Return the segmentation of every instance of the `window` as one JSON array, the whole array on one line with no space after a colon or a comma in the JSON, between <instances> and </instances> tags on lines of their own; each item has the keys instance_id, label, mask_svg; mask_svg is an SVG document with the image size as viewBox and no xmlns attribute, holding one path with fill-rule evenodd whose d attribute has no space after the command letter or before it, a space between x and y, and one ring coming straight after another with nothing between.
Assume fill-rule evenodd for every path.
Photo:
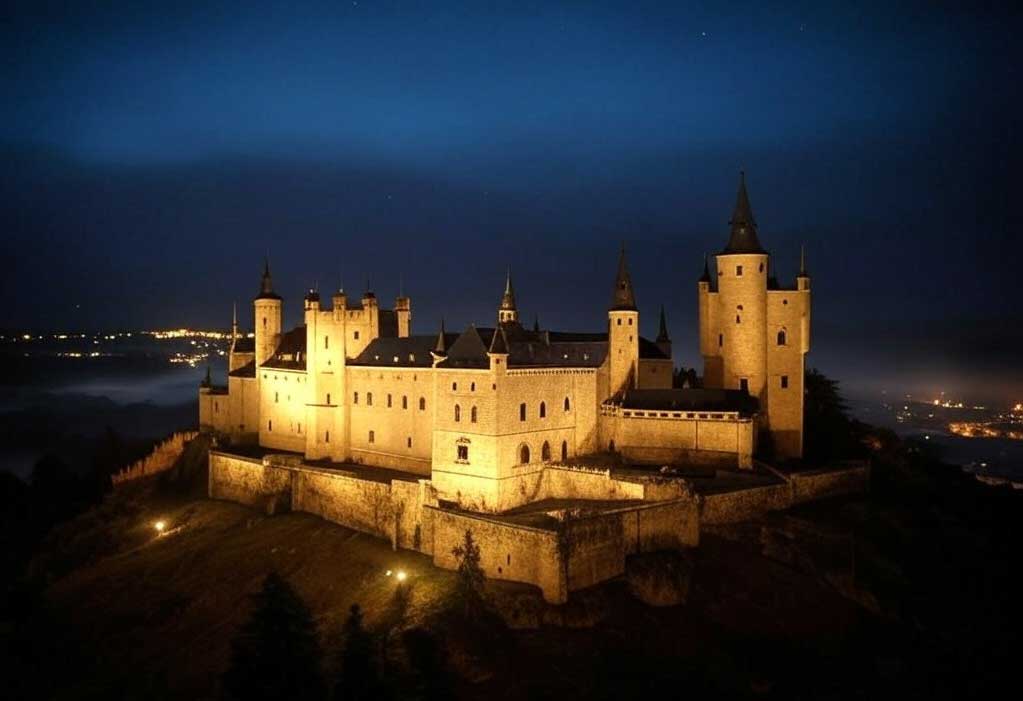
<instances>
[{"instance_id":1,"label":"window","mask_svg":"<svg viewBox=\"0 0 1023 701\"><path fill-rule=\"evenodd\" d=\"M541 455L543 462L551 462L551 449L549 443L545 440L542 446Z\"/></svg>"},{"instance_id":2,"label":"window","mask_svg":"<svg viewBox=\"0 0 1023 701\"><path fill-rule=\"evenodd\" d=\"M331 394L329 393L327 393L326 398L326 404L330 405L331 403Z\"/></svg>"},{"instance_id":3,"label":"window","mask_svg":"<svg viewBox=\"0 0 1023 701\"><path fill-rule=\"evenodd\" d=\"M301 434L302 430L301 423L298 423L297 426L297 433L300 434Z\"/></svg>"},{"instance_id":4,"label":"window","mask_svg":"<svg viewBox=\"0 0 1023 701\"><path fill-rule=\"evenodd\" d=\"M425 411L426 407L426 401L424 397L420 397L419 402L419 410L421 411Z\"/></svg>"},{"instance_id":5,"label":"window","mask_svg":"<svg viewBox=\"0 0 1023 701\"><path fill-rule=\"evenodd\" d=\"M780 379L780 384L781 388L786 389L787 389L789 385L788 381L788 377L787 375L783 375Z\"/></svg>"},{"instance_id":6,"label":"window","mask_svg":"<svg viewBox=\"0 0 1023 701\"><path fill-rule=\"evenodd\" d=\"M265 330L267 324L267 320L266 317L263 317L262 321L262 325Z\"/></svg>"},{"instance_id":7,"label":"window","mask_svg":"<svg viewBox=\"0 0 1023 701\"><path fill-rule=\"evenodd\" d=\"M373 402L373 396L371 392L367 392L367 400L366 402L368 406L372 406Z\"/></svg>"},{"instance_id":8,"label":"window","mask_svg":"<svg viewBox=\"0 0 1023 701\"><path fill-rule=\"evenodd\" d=\"M413 438L409 437L407 439L407 448L412 448L412 439Z\"/></svg>"},{"instance_id":9,"label":"window","mask_svg":"<svg viewBox=\"0 0 1023 701\"><path fill-rule=\"evenodd\" d=\"M360 336L359 330L358 332L357 330L353 332L353 336L354 340L358 340Z\"/></svg>"},{"instance_id":10,"label":"window","mask_svg":"<svg viewBox=\"0 0 1023 701\"><path fill-rule=\"evenodd\" d=\"M353 395L353 404L358 404L359 402L359 394L356 390Z\"/></svg>"},{"instance_id":11,"label":"window","mask_svg":"<svg viewBox=\"0 0 1023 701\"><path fill-rule=\"evenodd\" d=\"M468 445L457 445L457 460L461 462L468 462L469 457L468 450Z\"/></svg>"},{"instance_id":12,"label":"window","mask_svg":"<svg viewBox=\"0 0 1023 701\"><path fill-rule=\"evenodd\" d=\"M275 392L275 403L279 403L279 393L277 392Z\"/></svg>"},{"instance_id":13,"label":"window","mask_svg":"<svg viewBox=\"0 0 1023 701\"><path fill-rule=\"evenodd\" d=\"M329 336L325 336L324 339L324 349L329 349Z\"/></svg>"},{"instance_id":14,"label":"window","mask_svg":"<svg viewBox=\"0 0 1023 701\"><path fill-rule=\"evenodd\" d=\"M456 404L454 407L454 421L459 422L461 414L460 410L460 406Z\"/></svg>"},{"instance_id":15,"label":"window","mask_svg":"<svg viewBox=\"0 0 1023 701\"><path fill-rule=\"evenodd\" d=\"M392 395L389 393L387 396L387 407L390 408L392 407Z\"/></svg>"},{"instance_id":16,"label":"window","mask_svg":"<svg viewBox=\"0 0 1023 701\"><path fill-rule=\"evenodd\" d=\"M743 275L743 266L741 265L737 265L736 268L736 276L738 277Z\"/></svg>"},{"instance_id":17,"label":"window","mask_svg":"<svg viewBox=\"0 0 1023 701\"><path fill-rule=\"evenodd\" d=\"M563 408L564 407L564 412L569 412L570 410L570 400L567 396L564 400Z\"/></svg>"},{"instance_id":18,"label":"window","mask_svg":"<svg viewBox=\"0 0 1023 701\"><path fill-rule=\"evenodd\" d=\"M529 463L530 459L530 451L527 445L523 444L520 448L519 452L520 464L524 465Z\"/></svg>"},{"instance_id":19,"label":"window","mask_svg":"<svg viewBox=\"0 0 1023 701\"><path fill-rule=\"evenodd\" d=\"M218 402L215 402L214 405L214 411L215 413L219 413L219 407Z\"/></svg>"},{"instance_id":20,"label":"window","mask_svg":"<svg viewBox=\"0 0 1023 701\"><path fill-rule=\"evenodd\" d=\"M268 431L271 432L272 432L272 420L268 420Z\"/></svg>"},{"instance_id":21,"label":"window","mask_svg":"<svg viewBox=\"0 0 1023 701\"><path fill-rule=\"evenodd\" d=\"M546 416L546 407L545 402L541 402L539 408L539 417L541 418L545 418Z\"/></svg>"},{"instance_id":22,"label":"window","mask_svg":"<svg viewBox=\"0 0 1023 701\"><path fill-rule=\"evenodd\" d=\"M723 345L723 334L719 334L719 338L718 339L719 343L719 347L722 347Z\"/></svg>"},{"instance_id":23,"label":"window","mask_svg":"<svg viewBox=\"0 0 1023 701\"><path fill-rule=\"evenodd\" d=\"M562 462L567 462L568 456L568 448L567 441L563 441L561 447L561 458Z\"/></svg>"},{"instance_id":24,"label":"window","mask_svg":"<svg viewBox=\"0 0 1023 701\"><path fill-rule=\"evenodd\" d=\"M608 446L608 451L611 453L615 453L616 448L615 441L611 439Z\"/></svg>"},{"instance_id":25,"label":"window","mask_svg":"<svg viewBox=\"0 0 1023 701\"><path fill-rule=\"evenodd\" d=\"M471 409L471 423L477 423L478 417L477 407L473 406Z\"/></svg>"},{"instance_id":26,"label":"window","mask_svg":"<svg viewBox=\"0 0 1023 701\"><path fill-rule=\"evenodd\" d=\"M375 443L375 431L371 430L370 429L368 436L368 442L371 444Z\"/></svg>"},{"instance_id":27,"label":"window","mask_svg":"<svg viewBox=\"0 0 1023 701\"><path fill-rule=\"evenodd\" d=\"M621 325L621 319L619 319L621 318L617 319L617 325Z\"/></svg>"},{"instance_id":28,"label":"window","mask_svg":"<svg viewBox=\"0 0 1023 701\"><path fill-rule=\"evenodd\" d=\"M759 272L764 272L764 263L760 263L759 268Z\"/></svg>"},{"instance_id":29,"label":"window","mask_svg":"<svg viewBox=\"0 0 1023 701\"><path fill-rule=\"evenodd\" d=\"M740 390L748 393L749 389L748 378L740 378Z\"/></svg>"},{"instance_id":30,"label":"window","mask_svg":"<svg viewBox=\"0 0 1023 701\"><path fill-rule=\"evenodd\" d=\"M457 382L453 382L455 383L452 383L452 391L457 391Z\"/></svg>"},{"instance_id":31,"label":"window","mask_svg":"<svg viewBox=\"0 0 1023 701\"><path fill-rule=\"evenodd\" d=\"M526 404L521 402L519 409L519 413L520 421L526 421Z\"/></svg>"},{"instance_id":32,"label":"window","mask_svg":"<svg viewBox=\"0 0 1023 701\"><path fill-rule=\"evenodd\" d=\"M782 346L786 345L786 331L782 330L777 333L777 345Z\"/></svg>"},{"instance_id":33,"label":"window","mask_svg":"<svg viewBox=\"0 0 1023 701\"><path fill-rule=\"evenodd\" d=\"M739 314L737 314L736 317L736 324L740 324L741 323L741 319Z\"/></svg>"},{"instance_id":34,"label":"window","mask_svg":"<svg viewBox=\"0 0 1023 701\"><path fill-rule=\"evenodd\" d=\"M475 382L472 382L469 390L474 392L476 388Z\"/></svg>"},{"instance_id":35,"label":"window","mask_svg":"<svg viewBox=\"0 0 1023 701\"><path fill-rule=\"evenodd\" d=\"M327 443L331 442L330 441L330 435L329 431L326 431L325 434L324 442Z\"/></svg>"},{"instance_id":36,"label":"window","mask_svg":"<svg viewBox=\"0 0 1023 701\"><path fill-rule=\"evenodd\" d=\"M407 410L408 406L408 400L407 396L403 395L402 398L402 408L403 410Z\"/></svg>"}]
</instances>

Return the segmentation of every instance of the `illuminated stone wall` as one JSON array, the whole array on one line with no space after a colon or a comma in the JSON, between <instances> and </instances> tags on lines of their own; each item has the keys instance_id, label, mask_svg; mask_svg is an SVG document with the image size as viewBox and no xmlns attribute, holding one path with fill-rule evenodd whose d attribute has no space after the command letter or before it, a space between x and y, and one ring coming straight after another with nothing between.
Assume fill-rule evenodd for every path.
<instances>
[{"instance_id":1,"label":"illuminated stone wall","mask_svg":"<svg viewBox=\"0 0 1023 701\"><path fill-rule=\"evenodd\" d=\"M638 387L644 389L672 389L674 364L672 360L640 359L638 363Z\"/></svg>"},{"instance_id":2,"label":"illuminated stone wall","mask_svg":"<svg viewBox=\"0 0 1023 701\"><path fill-rule=\"evenodd\" d=\"M348 367L346 404L350 419L349 436L350 456L357 463L400 469L426 476L430 475L435 404L433 397L434 379L431 369L413 368ZM420 410L420 400L425 401L425 408Z\"/></svg>"},{"instance_id":3,"label":"illuminated stone wall","mask_svg":"<svg viewBox=\"0 0 1023 701\"><path fill-rule=\"evenodd\" d=\"M614 440L616 451L630 461L648 464L669 464L678 462L748 468L752 466L752 455L755 449L757 426L755 420L741 417L734 413L637 411L606 408L601 419L609 438Z\"/></svg>"},{"instance_id":4,"label":"illuminated stone wall","mask_svg":"<svg viewBox=\"0 0 1023 701\"><path fill-rule=\"evenodd\" d=\"M263 367L259 369L260 379L260 409L259 444L264 447L300 453L304 452L306 440L304 432L308 430L306 411L308 386L306 372Z\"/></svg>"},{"instance_id":5,"label":"illuminated stone wall","mask_svg":"<svg viewBox=\"0 0 1023 701\"><path fill-rule=\"evenodd\" d=\"M130 481L161 472L171 468L183 452L186 444L197 436L197 432L190 431L186 432L175 432L172 436L156 445L150 454L117 472L112 475L111 479L114 486Z\"/></svg>"}]
</instances>

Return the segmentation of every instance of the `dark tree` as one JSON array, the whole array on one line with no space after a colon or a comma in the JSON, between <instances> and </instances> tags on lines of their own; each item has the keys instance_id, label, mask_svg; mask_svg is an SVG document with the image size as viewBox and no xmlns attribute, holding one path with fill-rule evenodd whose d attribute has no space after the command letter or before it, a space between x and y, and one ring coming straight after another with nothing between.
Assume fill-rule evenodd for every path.
<instances>
[{"instance_id":1,"label":"dark tree","mask_svg":"<svg viewBox=\"0 0 1023 701\"><path fill-rule=\"evenodd\" d=\"M858 457L864 453L859 441L855 423L846 415L847 407L840 394L838 382L829 378L815 369L809 369L805 376L805 406L804 410L805 456L807 461L813 463L823 463L831 460Z\"/></svg>"},{"instance_id":2,"label":"dark tree","mask_svg":"<svg viewBox=\"0 0 1023 701\"><path fill-rule=\"evenodd\" d=\"M242 626L232 643L232 660L224 678L224 687L229 698L250 700L325 699L325 686L320 666L321 652L310 612L293 588L274 571L265 578L261 591L255 597L255 607L250 619Z\"/></svg>"},{"instance_id":3,"label":"dark tree","mask_svg":"<svg viewBox=\"0 0 1023 701\"><path fill-rule=\"evenodd\" d=\"M339 675L334 688L334 700L339 701L357 701L380 698L382 690L376 665L373 638L363 626L363 614L358 604L353 604L343 627L343 646L340 658Z\"/></svg>"},{"instance_id":4,"label":"dark tree","mask_svg":"<svg viewBox=\"0 0 1023 701\"><path fill-rule=\"evenodd\" d=\"M480 564L481 555L479 546L475 543L471 530L466 530L462 544L452 549L452 553L458 560L456 591L459 600L468 616L478 612L482 604L482 594L485 577L484 572Z\"/></svg>"}]
</instances>

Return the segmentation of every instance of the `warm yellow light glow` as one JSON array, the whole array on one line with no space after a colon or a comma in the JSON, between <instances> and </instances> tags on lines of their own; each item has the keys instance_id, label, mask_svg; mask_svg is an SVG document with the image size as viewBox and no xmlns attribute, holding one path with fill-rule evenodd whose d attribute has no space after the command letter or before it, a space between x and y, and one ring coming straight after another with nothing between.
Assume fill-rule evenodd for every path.
<instances>
[{"instance_id":1,"label":"warm yellow light glow","mask_svg":"<svg viewBox=\"0 0 1023 701\"><path fill-rule=\"evenodd\" d=\"M161 520L157 520L153 525L154 529L156 530L158 534L162 534L165 531L166 525L165 521Z\"/></svg>"},{"instance_id":2,"label":"warm yellow light glow","mask_svg":"<svg viewBox=\"0 0 1023 701\"><path fill-rule=\"evenodd\" d=\"M407 576L406 572L399 570L396 574L396 578L399 582L403 582L406 580Z\"/></svg>"},{"instance_id":3,"label":"warm yellow light glow","mask_svg":"<svg viewBox=\"0 0 1023 701\"><path fill-rule=\"evenodd\" d=\"M1013 412L1018 412L1023 411L1023 403L1016 403L1013 408Z\"/></svg>"}]
</instances>

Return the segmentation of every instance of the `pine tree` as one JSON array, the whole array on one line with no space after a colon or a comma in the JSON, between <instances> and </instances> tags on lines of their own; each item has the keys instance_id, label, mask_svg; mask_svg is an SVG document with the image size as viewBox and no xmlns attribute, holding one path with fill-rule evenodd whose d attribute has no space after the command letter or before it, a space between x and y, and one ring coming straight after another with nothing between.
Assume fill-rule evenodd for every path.
<instances>
[{"instance_id":1,"label":"pine tree","mask_svg":"<svg viewBox=\"0 0 1023 701\"><path fill-rule=\"evenodd\" d=\"M229 698L250 700L321 699L325 698L325 686L320 668L321 652L310 612L293 588L274 571L265 578L261 591L255 597L255 607L250 618L241 628L233 641L231 666L225 674L224 685Z\"/></svg>"},{"instance_id":2,"label":"pine tree","mask_svg":"<svg viewBox=\"0 0 1023 701\"><path fill-rule=\"evenodd\" d=\"M363 627L363 615L359 604L353 604L343 627L343 635L344 641L341 653L339 676L335 684L334 693L334 701L357 701L380 698L382 690L376 667L373 640L369 632Z\"/></svg>"},{"instance_id":3,"label":"pine tree","mask_svg":"<svg viewBox=\"0 0 1023 701\"><path fill-rule=\"evenodd\" d=\"M480 564L481 556L479 546L475 543L471 530L466 530L462 544L452 549L452 553L458 560L456 592L459 599L462 604L467 615L477 614L483 602L482 596L485 574Z\"/></svg>"}]
</instances>

